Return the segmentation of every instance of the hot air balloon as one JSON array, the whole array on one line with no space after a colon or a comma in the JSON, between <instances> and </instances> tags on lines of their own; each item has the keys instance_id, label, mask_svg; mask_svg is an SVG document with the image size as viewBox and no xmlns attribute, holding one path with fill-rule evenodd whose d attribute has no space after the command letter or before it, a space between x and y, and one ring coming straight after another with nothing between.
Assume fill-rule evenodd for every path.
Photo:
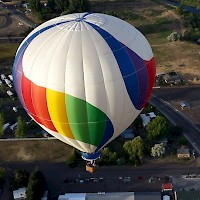
<instances>
[{"instance_id":1,"label":"hot air balloon","mask_svg":"<svg viewBox=\"0 0 200 200\"><path fill-rule=\"evenodd\" d=\"M82 152L82 157L86 160L95 160L100 156L100 152L102 148L128 128L147 103L150 96L155 78L155 63L153 54L150 46L147 40L138 30L128 23L115 17L103 14L95 13L76 13L57 17L42 24L33 30L23 41L19 47L16 54L13 69L14 85L20 101L30 117L49 133L65 143L74 147Z\"/></svg>"}]
</instances>

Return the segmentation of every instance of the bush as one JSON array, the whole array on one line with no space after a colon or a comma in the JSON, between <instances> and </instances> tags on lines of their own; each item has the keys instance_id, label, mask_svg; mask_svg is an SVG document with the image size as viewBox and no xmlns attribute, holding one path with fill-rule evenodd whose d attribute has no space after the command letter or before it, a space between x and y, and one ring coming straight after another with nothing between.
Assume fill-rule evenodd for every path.
<instances>
[{"instance_id":1,"label":"bush","mask_svg":"<svg viewBox=\"0 0 200 200\"><path fill-rule=\"evenodd\" d=\"M183 136L180 138L179 139L179 145L187 145L188 143L187 139Z\"/></svg>"},{"instance_id":2,"label":"bush","mask_svg":"<svg viewBox=\"0 0 200 200\"><path fill-rule=\"evenodd\" d=\"M151 155L154 157L159 157L163 155L164 155L165 151L165 146L162 142L161 144L155 144L151 149Z\"/></svg>"},{"instance_id":3,"label":"bush","mask_svg":"<svg viewBox=\"0 0 200 200\"><path fill-rule=\"evenodd\" d=\"M175 31L171 33L167 38L167 40L173 42L171 41L176 41L181 39L181 35Z\"/></svg>"}]
</instances>

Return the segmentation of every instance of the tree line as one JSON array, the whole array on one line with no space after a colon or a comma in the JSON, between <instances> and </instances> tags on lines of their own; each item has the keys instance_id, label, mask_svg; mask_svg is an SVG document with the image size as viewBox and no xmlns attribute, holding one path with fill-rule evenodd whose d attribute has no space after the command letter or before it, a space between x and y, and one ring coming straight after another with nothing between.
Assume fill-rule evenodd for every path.
<instances>
[{"instance_id":1,"label":"tree line","mask_svg":"<svg viewBox=\"0 0 200 200\"><path fill-rule=\"evenodd\" d=\"M29 7L31 10L37 17L40 20L44 18L45 14L54 13L58 13L67 14L74 13L89 12L90 10L90 4L88 0L48 0L47 5L45 6L42 5L40 1L41 0L29 0Z\"/></svg>"}]
</instances>

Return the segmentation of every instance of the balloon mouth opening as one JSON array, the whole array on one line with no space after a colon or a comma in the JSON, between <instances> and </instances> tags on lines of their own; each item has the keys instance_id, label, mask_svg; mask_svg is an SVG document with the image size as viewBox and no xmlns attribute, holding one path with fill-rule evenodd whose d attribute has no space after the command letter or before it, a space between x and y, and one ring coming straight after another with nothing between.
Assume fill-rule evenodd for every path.
<instances>
[{"instance_id":1,"label":"balloon mouth opening","mask_svg":"<svg viewBox=\"0 0 200 200\"><path fill-rule=\"evenodd\" d=\"M81 155L82 159L86 160L87 161L94 161L98 159L98 157L99 159L101 155L101 151L98 151L94 153L89 153L81 152Z\"/></svg>"}]
</instances>

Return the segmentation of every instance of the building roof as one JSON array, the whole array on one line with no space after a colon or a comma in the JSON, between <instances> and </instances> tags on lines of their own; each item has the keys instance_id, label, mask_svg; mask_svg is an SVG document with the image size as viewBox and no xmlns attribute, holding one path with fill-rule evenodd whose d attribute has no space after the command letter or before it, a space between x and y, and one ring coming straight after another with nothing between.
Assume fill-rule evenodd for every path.
<instances>
[{"instance_id":1,"label":"building roof","mask_svg":"<svg viewBox=\"0 0 200 200\"><path fill-rule=\"evenodd\" d=\"M188 148L180 148L177 150L177 154L190 154L190 152Z\"/></svg>"},{"instance_id":2,"label":"building roof","mask_svg":"<svg viewBox=\"0 0 200 200\"><path fill-rule=\"evenodd\" d=\"M155 118L156 116L154 112L149 112L151 113L148 113L150 117L151 118Z\"/></svg>"},{"instance_id":3,"label":"building roof","mask_svg":"<svg viewBox=\"0 0 200 200\"><path fill-rule=\"evenodd\" d=\"M60 195L58 198L58 200L85 200L86 198L86 193L67 193L64 195Z\"/></svg>"},{"instance_id":4,"label":"building roof","mask_svg":"<svg viewBox=\"0 0 200 200\"><path fill-rule=\"evenodd\" d=\"M200 191L178 191L177 194L178 200L195 200L200 199Z\"/></svg>"},{"instance_id":5,"label":"building roof","mask_svg":"<svg viewBox=\"0 0 200 200\"><path fill-rule=\"evenodd\" d=\"M140 114L140 116L143 122L143 126L147 126L150 121L150 116L146 116L145 114Z\"/></svg>"},{"instance_id":6,"label":"building roof","mask_svg":"<svg viewBox=\"0 0 200 200\"><path fill-rule=\"evenodd\" d=\"M26 189L24 186L23 188L19 188L18 190L13 191L13 195L14 199L26 198Z\"/></svg>"},{"instance_id":7,"label":"building roof","mask_svg":"<svg viewBox=\"0 0 200 200\"><path fill-rule=\"evenodd\" d=\"M162 184L162 189L165 190L172 190L173 188L173 187L172 183L166 183Z\"/></svg>"},{"instance_id":8,"label":"building roof","mask_svg":"<svg viewBox=\"0 0 200 200\"><path fill-rule=\"evenodd\" d=\"M160 200L161 198L161 193L159 192L135 192L134 195L134 200Z\"/></svg>"},{"instance_id":9,"label":"building roof","mask_svg":"<svg viewBox=\"0 0 200 200\"><path fill-rule=\"evenodd\" d=\"M85 199L90 200L160 200L161 198L161 193L159 192L119 192L113 193L99 192L97 193L89 193L85 194ZM70 194L60 195L58 199L59 200L79 200L79 193L73 193L75 194ZM70 197L74 196L73 197L75 198L68 198ZM68 196L69 195L71 196Z\"/></svg>"},{"instance_id":10,"label":"building roof","mask_svg":"<svg viewBox=\"0 0 200 200\"><path fill-rule=\"evenodd\" d=\"M123 133L122 131L121 137L126 138L134 138L134 134L132 132L134 131L132 129L129 129L125 130Z\"/></svg>"}]
</instances>

